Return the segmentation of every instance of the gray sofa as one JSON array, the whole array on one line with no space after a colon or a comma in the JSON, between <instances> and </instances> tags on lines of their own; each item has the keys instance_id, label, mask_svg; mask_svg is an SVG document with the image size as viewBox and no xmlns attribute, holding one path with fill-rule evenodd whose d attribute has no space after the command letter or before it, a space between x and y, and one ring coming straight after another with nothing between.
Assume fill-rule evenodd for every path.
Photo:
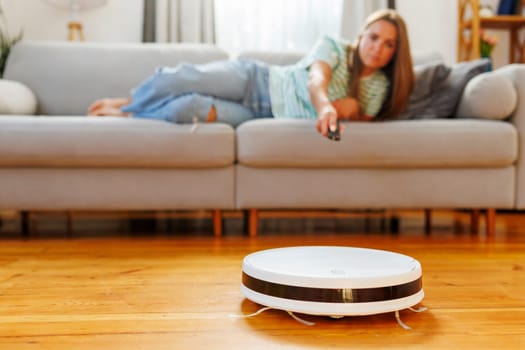
<instances>
[{"instance_id":1,"label":"gray sofa","mask_svg":"<svg viewBox=\"0 0 525 350\"><path fill-rule=\"evenodd\" d=\"M5 114L0 117L0 210L32 211L151 210L207 210L213 214L215 236L222 235L222 211L229 210L249 212L249 233L256 236L260 211L319 209L457 209L487 210L487 234L494 235L496 209L522 209L525 205L524 165L525 93L525 65L510 65L491 73L509 81L519 100L506 120L462 118L393 121L373 123L350 123L340 142L332 142L318 135L312 121L262 119L245 122L236 129L224 124L177 125L162 121L115 117L87 118L85 112L90 103L97 98L124 96L158 66L187 62L200 63L229 58L227 53L214 46L178 44L119 44L24 42L14 47L8 61L4 78L22 83L32 91L39 104L35 116ZM299 56L290 54L248 53L244 55L280 64L293 62ZM467 97L463 96L462 104L471 103Z\"/></svg>"}]
</instances>

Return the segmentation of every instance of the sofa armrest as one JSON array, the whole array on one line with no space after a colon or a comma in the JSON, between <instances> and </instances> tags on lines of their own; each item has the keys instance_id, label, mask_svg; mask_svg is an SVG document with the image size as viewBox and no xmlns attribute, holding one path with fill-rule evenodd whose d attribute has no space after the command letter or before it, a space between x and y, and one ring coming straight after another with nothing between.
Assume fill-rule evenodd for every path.
<instances>
[{"instance_id":1,"label":"sofa armrest","mask_svg":"<svg viewBox=\"0 0 525 350\"><path fill-rule=\"evenodd\" d=\"M493 74L499 74L504 76L511 80L516 90L518 99L516 108L515 109L509 120L513 124L514 124L518 132L518 157L516 167L516 188L515 209L525 209L525 123L525 64L512 64L500 68L494 71Z\"/></svg>"},{"instance_id":2,"label":"sofa armrest","mask_svg":"<svg viewBox=\"0 0 525 350\"><path fill-rule=\"evenodd\" d=\"M468 118L498 120L504 120L513 114L516 109L518 102L518 94L514 83L509 77L497 71L493 71L480 74L469 80L462 93L456 112L457 118Z\"/></svg>"},{"instance_id":3,"label":"sofa armrest","mask_svg":"<svg viewBox=\"0 0 525 350\"><path fill-rule=\"evenodd\" d=\"M0 115L35 115L37 108L37 100L32 90L28 87L20 82L2 79L0 79Z\"/></svg>"}]
</instances>

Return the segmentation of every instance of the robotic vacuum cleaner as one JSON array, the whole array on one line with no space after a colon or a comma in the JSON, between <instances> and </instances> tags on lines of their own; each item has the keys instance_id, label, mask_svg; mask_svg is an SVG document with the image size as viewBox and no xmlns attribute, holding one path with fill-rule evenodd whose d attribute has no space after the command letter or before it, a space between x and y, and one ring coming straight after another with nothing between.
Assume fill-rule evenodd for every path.
<instances>
[{"instance_id":1,"label":"robotic vacuum cleaner","mask_svg":"<svg viewBox=\"0 0 525 350\"><path fill-rule=\"evenodd\" d=\"M337 317L363 315L391 312L409 308L421 302L424 296L422 285L422 271L420 263L412 257L388 251L350 247L324 246L300 246L265 250L253 253L244 258L242 266L242 280L241 291L246 298L261 305L290 312Z\"/></svg>"}]
</instances>

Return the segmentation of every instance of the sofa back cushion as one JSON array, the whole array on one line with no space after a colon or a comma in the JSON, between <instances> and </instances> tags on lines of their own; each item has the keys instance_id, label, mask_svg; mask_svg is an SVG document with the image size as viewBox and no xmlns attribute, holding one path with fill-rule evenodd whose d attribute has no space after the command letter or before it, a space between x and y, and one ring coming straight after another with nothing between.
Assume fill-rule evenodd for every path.
<instances>
[{"instance_id":1,"label":"sofa back cushion","mask_svg":"<svg viewBox=\"0 0 525 350\"><path fill-rule=\"evenodd\" d=\"M181 62L202 63L228 58L228 53L214 46L201 44L154 44L122 43L116 44L102 43L44 42L20 42L13 47L8 60L4 78L18 81L28 86L36 95L39 107L37 113L47 115L85 115L88 107L95 99L106 97L124 97L129 96L130 90L154 72L155 68L162 66L174 66Z\"/></svg>"},{"instance_id":2,"label":"sofa back cushion","mask_svg":"<svg viewBox=\"0 0 525 350\"><path fill-rule=\"evenodd\" d=\"M240 53L236 58L243 59L254 59L274 65L284 65L293 64L299 61L306 53L297 51L262 51L252 50ZM433 51L413 51L412 56L414 65L418 65L437 61L442 62L443 60L442 56L437 52Z\"/></svg>"},{"instance_id":3,"label":"sofa back cushion","mask_svg":"<svg viewBox=\"0 0 525 350\"><path fill-rule=\"evenodd\" d=\"M241 52L237 57L239 59L253 59L257 60L273 65L290 65L295 63L299 61L305 54L304 52L294 51L261 51L254 50L250 51Z\"/></svg>"}]
</instances>

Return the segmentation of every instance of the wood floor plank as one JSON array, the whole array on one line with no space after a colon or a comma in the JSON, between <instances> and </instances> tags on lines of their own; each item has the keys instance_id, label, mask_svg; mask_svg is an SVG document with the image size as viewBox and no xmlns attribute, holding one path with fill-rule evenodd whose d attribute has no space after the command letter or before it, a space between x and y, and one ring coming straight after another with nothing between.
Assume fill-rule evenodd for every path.
<instances>
[{"instance_id":1,"label":"wood floor plank","mask_svg":"<svg viewBox=\"0 0 525 350\"><path fill-rule=\"evenodd\" d=\"M459 234L445 230L439 234L425 235L423 220L419 232L402 232L398 234L343 233L291 234L284 232L262 232L256 237L234 235L219 237L197 235L153 235L149 237L125 237L108 233L105 237L75 238L0 239L0 349L215 349L323 349L327 348L450 349L525 349L525 215L498 214L496 237L488 238L483 235ZM256 311L261 307L242 297L240 290L241 264L244 256L257 250L296 245L339 245L386 249L412 256L422 262L425 297L422 303L429 310L417 314L405 309L400 318L413 329L405 331L397 323L393 313L337 319L299 315L316 324L310 327L301 324L282 311L270 310L251 318L239 317Z\"/></svg>"}]
</instances>

